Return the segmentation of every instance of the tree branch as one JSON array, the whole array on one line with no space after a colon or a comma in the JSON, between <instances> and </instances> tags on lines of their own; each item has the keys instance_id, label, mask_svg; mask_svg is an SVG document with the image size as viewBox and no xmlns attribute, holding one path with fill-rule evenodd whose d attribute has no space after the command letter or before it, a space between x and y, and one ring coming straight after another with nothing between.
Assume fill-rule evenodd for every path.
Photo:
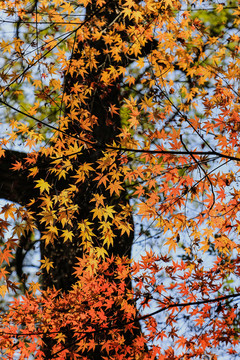
<instances>
[{"instance_id":1,"label":"tree branch","mask_svg":"<svg viewBox=\"0 0 240 360\"><path fill-rule=\"evenodd\" d=\"M168 305L160 309L148 314L142 316L137 318L138 321L143 320L169 309L176 307L177 308L183 308L189 306L199 305L203 304L216 302L234 298L239 297L240 297L240 293L235 294L227 295L211 299L201 300L193 302L181 303L176 303Z\"/></svg>"}]
</instances>

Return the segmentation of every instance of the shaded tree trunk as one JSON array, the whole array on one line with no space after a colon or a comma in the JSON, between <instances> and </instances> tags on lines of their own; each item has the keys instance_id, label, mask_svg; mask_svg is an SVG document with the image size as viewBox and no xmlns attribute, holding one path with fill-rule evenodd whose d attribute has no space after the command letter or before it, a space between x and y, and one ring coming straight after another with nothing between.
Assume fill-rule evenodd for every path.
<instances>
[{"instance_id":1,"label":"shaded tree trunk","mask_svg":"<svg viewBox=\"0 0 240 360\"><path fill-rule=\"evenodd\" d=\"M88 163L96 170L98 161L102 156L104 147L118 141L119 130L121 126L120 115L116 113L110 114L110 104L120 108L121 104L120 84L123 79L119 78L107 85L100 81L100 75L102 71L110 66L126 66L129 61L122 54L122 62L114 63L108 54L106 46L102 39L93 41L91 38L87 43L79 42L75 48L70 63L71 71L67 71L65 75L64 89L65 97L69 99L64 114L69 120L67 135L77 136L81 134L88 136L89 140L93 142L93 146L82 150L82 152L73 163L74 168L65 179L57 180L48 170L50 161L46 158L38 158L37 163L39 170L38 178L46 179L55 193L59 193L64 189L68 188L70 184L75 182L72 176L81 164ZM92 174L87 180L79 185L78 191L74 197L74 203L78 205L79 210L77 216L71 220L72 224L71 228L74 234L72 241L64 242L62 237L58 237L56 242L46 245L41 241L41 258L47 257L54 265L49 272L43 269L42 282L43 288L54 287L64 292L70 290L75 281L73 273L77 257L81 257L82 253L81 239L78 224L85 219L90 219L94 228L96 246L101 244L98 221L92 218L93 205L89 202L94 192L104 196L106 205L113 206L117 213L121 205L127 205L128 202L125 189L121 192L120 196L111 196L104 186L97 187ZM23 160L25 154L14 151L6 151L6 157L0 159L1 182L0 197L13 201L26 207L32 198L37 199L39 192L34 188L35 184L25 171L19 172L12 172L9 165L17 160ZM97 119L91 133L81 127L81 123L76 120L71 120L71 113L74 109L72 105L73 88L76 83L86 87L93 87L92 95L82 103L81 109L87 111L92 118ZM110 254L130 257L134 233L132 229L129 234L120 235L120 231L116 228L113 246L109 249ZM92 13L97 18L105 19L107 28L116 19L119 13L119 1L110 1L106 7L100 11L93 5L89 5L86 10L86 17L91 17ZM77 62L89 48L96 53L97 68L93 67L84 77L79 74ZM30 208L36 215L37 226L42 234L46 231L38 214L42 210L38 199ZM44 351L47 359L51 358L52 339L46 337ZM89 355L91 359L100 359L98 350ZM65 342L71 344L72 335L69 331L69 339ZM133 334L126 339L127 343L131 342ZM124 31L120 36L127 37ZM94 148L94 144L98 144L98 148ZM140 332L138 328L135 335ZM129 217L129 223L133 219Z\"/></svg>"},{"instance_id":2,"label":"shaded tree trunk","mask_svg":"<svg viewBox=\"0 0 240 360\"><path fill-rule=\"evenodd\" d=\"M67 136L71 135L76 137L83 136L93 143L92 148L83 149L74 164L73 174L81 164L90 163L93 169L97 168L99 159L103 156L103 150L107 145L111 145L113 141L118 142L118 136L120 132L121 122L120 115L116 113L110 115L110 105L115 105L119 110L120 106L120 85L123 78L119 78L107 86L99 79L102 71L110 66L124 65L120 63L116 64L109 57L106 46L103 40L94 40L90 39L87 41L77 43L69 64L70 71L66 71L64 85L64 95L67 100L64 116L69 119L68 128L66 131ZM72 242L64 242L59 238L57 244L50 244L46 247L42 243L41 250L42 257L45 256L53 261L54 267L49 273L45 273L43 280L44 287L54 286L58 289L65 291L69 291L75 280L72 275L76 257L81 257L82 251L80 232L77 228L79 223L84 220L90 220L94 225L94 234L97 235L93 238L96 246L101 246L99 227L99 222L92 218L91 210L95 207L90 202L94 192L105 197L105 205L113 206L116 212L120 209L119 205L127 205L126 190L122 191L119 197L115 196L111 196L104 186L96 186L94 179L97 175L93 173L83 183L79 183L79 188L74 199L74 203L78 205L79 209L78 214L75 219L72 219L74 232L74 238ZM81 116L81 111L86 111L93 120L92 131L85 130L80 121L71 119L71 115L72 111L76 110L72 105L75 101L78 95L72 91L76 83L85 88L89 87L93 88L91 95L82 102L77 110ZM98 11L94 3L86 8L86 18L91 18L92 14L98 19L105 19L106 22L105 27L112 23L119 13L118 5L119 1L110 1L104 10ZM120 237L120 231L116 229L114 234L115 238L114 244L109 250L110 254L130 257L133 238L133 231ZM78 61L88 56L87 51L91 51L96 54L97 68L88 69L88 73L81 76L79 69ZM72 178L67 178L66 181L54 182L54 191L58 193L72 182ZM128 221L132 223L131 216ZM95 143L98 147L94 147Z\"/></svg>"}]
</instances>

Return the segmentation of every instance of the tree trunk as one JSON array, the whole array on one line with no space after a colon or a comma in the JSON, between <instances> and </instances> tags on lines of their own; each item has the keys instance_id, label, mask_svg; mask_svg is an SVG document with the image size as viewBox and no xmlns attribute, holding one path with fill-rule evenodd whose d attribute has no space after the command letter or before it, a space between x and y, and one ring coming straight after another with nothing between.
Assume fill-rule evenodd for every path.
<instances>
[{"instance_id":1,"label":"tree trunk","mask_svg":"<svg viewBox=\"0 0 240 360\"><path fill-rule=\"evenodd\" d=\"M98 161L103 155L103 149L114 141L117 143L121 125L120 115L118 113L110 114L110 105L115 105L119 110L120 106L120 91L121 77L107 85L100 81L100 76L103 70L116 65L109 57L106 46L103 40L92 40L91 37L88 41L80 42L76 46L69 64L69 71L66 72L64 86L64 97L67 99L64 117L69 119L68 126L66 133L77 138L78 136L86 138L93 143L92 147L82 150L74 164L73 175L81 165L85 163L90 163L92 168L96 171L98 165ZM68 291L74 283L73 268L77 257L81 257L82 251L80 232L77 228L83 220L87 220L93 223L95 237L93 238L96 246L101 246L99 228L100 222L93 218L92 213L94 206L90 201L94 193L105 196L104 205L113 206L115 211L119 213L120 205L127 205L126 190L122 191L119 197L115 196L110 196L104 185L96 187L96 181L93 180L97 176L93 171L93 174L87 178L85 182L78 184L78 191L75 196L74 202L79 208L78 215L72 220L74 232L74 237L72 241L63 242L60 237L56 243L46 246L42 243L41 250L42 257L46 256L52 261L54 266L49 273L45 273L43 279L44 287L55 287L64 291ZM93 87L92 94L81 103L79 102L77 110L80 118L83 110L93 119L92 131L86 130L79 120L72 120L71 113L77 109L71 104L75 103L78 93L73 93L74 84L78 84L84 88ZM89 5L86 10L86 18L90 18L95 14L96 19L105 19L106 23L104 27L108 27L117 16L119 11L118 6L119 1L111 1L104 10L98 11L95 5ZM109 250L110 254L130 257L133 238L133 231L120 237L120 231L115 229L115 240L113 246ZM88 62L88 50L96 54L97 68L88 69L88 73L81 76L78 63L81 58ZM57 182L53 179L54 184L54 191L58 193L63 189L68 187L74 181L69 177L64 181ZM129 223L133 219L129 216ZM124 65L118 62L117 66ZM119 160L120 159L116 159L116 164ZM97 147L93 147L96 143Z\"/></svg>"},{"instance_id":2,"label":"tree trunk","mask_svg":"<svg viewBox=\"0 0 240 360\"><path fill-rule=\"evenodd\" d=\"M64 96L69 99L66 105L64 117L69 119L68 128L65 136L85 136L94 146L82 150L73 163L74 167L65 179L58 180L49 170L49 158L38 158L37 165L40 171L35 179L29 178L27 171L16 172L11 170L9 165L17 160L23 160L26 154L14 151L6 151L6 156L0 159L0 176L1 180L0 197L15 202L27 207L35 213L37 226L42 235L48 232L41 220L41 203L39 199L39 192L35 187L37 179L46 179L51 186L53 193L58 194L63 190L69 188L70 184L74 183L72 176L83 163L90 163L93 169L97 168L99 159L103 156L103 150L106 146L118 141L119 130L121 126L121 120L118 113L110 114L110 104L120 109L120 91L121 77L106 86L100 79L100 75L103 70L116 65L107 53L106 45L102 39L93 41L91 37L87 43L78 42L70 61L69 70L65 73ZM44 268L41 280L43 289L55 287L65 293L70 290L75 281L73 273L77 257L81 257L83 252L78 224L87 219L93 223L94 241L96 246L101 246L102 241L99 229L99 220L93 219L92 212L94 205L90 201L94 192L105 197L105 205L112 206L117 213L122 206L129 204L124 189L119 196L111 196L103 185L97 187L93 178L97 176L93 173L85 182L78 184L78 191L74 196L74 203L78 205L79 210L76 218L68 219L72 222L71 229L74 235L72 241L66 241L60 236L47 246L41 240L41 256L43 260L46 256L54 265L48 273ZM92 95L88 97L78 110L79 114L84 109L96 122L92 128L92 132L87 131L78 120L70 120L73 109L72 100L79 94L74 94L72 89L76 83L82 86L93 88ZM132 229L129 234L122 234L118 228L114 229L114 244L109 250L110 254L130 257L134 232L132 224ZM86 10L86 18L90 18L95 14L96 19L105 19L107 28L119 14L118 1L110 1L106 7L100 11L93 5L89 5ZM80 76L77 61L90 49L97 54L97 68L93 67L86 75ZM51 359L52 339L46 336L44 339L45 345L43 349L46 359ZM100 359L99 350L87 355L92 359ZM71 345L72 339L71 331L67 331L69 338L65 341ZM28 205L33 197L37 201L29 207ZM128 333L127 344L134 337ZM122 63L118 62L118 66L126 66L124 58ZM116 166L118 166L119 159L116 159ZM129 222L133 223L130 215ZM93 148L96 143L98 148Z\"/></svg>"}]
</instances>

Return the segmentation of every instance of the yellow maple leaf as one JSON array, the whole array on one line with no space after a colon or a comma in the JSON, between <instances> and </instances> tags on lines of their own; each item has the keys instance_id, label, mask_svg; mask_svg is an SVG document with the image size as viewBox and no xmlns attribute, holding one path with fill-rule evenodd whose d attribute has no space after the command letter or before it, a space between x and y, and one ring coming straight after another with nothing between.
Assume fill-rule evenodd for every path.
<instances>
[{"instance_id":1,"label":"yellow maple leaf","mask_svg":"<svg viewBox=\"0 0 240 360\"><path fill-rule=\"evenodd\" d=\"M103 214L105 221L106 221L108 217L112 218L113 220L114 216L113 214L117 212L112 208L114 208L113 206L109 206L107 205L104 209L104 214Z\"/></svg>"},{"instance_id":2,"label":"yellow maple leaf","mask_svg":"<svg viewBox=\"0 0 240 360\"><path fill-rule=\"evenodd\" d=\"M96 207L92 210L90 211L93 212L93 220L96 216L99 220L101 220L104 213L103 209L104 209L101 205L100 207Z\"/></svg>"},{"instance_id":3,"label":"yellow maple leaf","mask_svg":"<svg viewBox=\"0 0 240 360\"><path fill-rule=\"evenodd\" d=\"M50 268L51 268L55 267L53 266L53 262L52 262L45 256L44 255L44 260L39 260L43 263L42 264L40 268L41 269L46 268L46 271L49 272Z\"/></svg>"},{"instance_id":4,"label":"yellow maple leaf","mask_svg":"<svg viewBox=\"0 0 240 360\"><path fill-rule=\"evenodd\" d=\"M62 333L59 332L55 337L55 338L59 344L61 342L65 343L65 338L66 336Z\"/></svg>"},{"instance_id":5,"label":"yellow maple leaf","mask_svg":"<svg viewBox=\"0 0 240 360\"><path fill-rule=\"evenodd\" d=\"M42 179L36 181L37 185L36 184L35 188L40 188L40 193L43 193L45 190L48 194L49 192L49 190L51 187L47 182Z\"/></svg>"},{"instance_id":6,"label":"yellow maple leaf","mask_svg":"<svg viewBox=\"0 0 240 360\"><path fill-rule=\"evenodd\" d=\"M32 291L33 295L34 293L35 295L36 291L40 291L40 286L38 282L31 281L33 282L29 283L29 291Z\"/></svg>"},{"instance_id":7,"label":"yellow maple leaf","mask_svg":"<svg viewBox=\"0 0 240 360\"><path fill-rule=\"evenodd\" d=\"M61 7L64 9L60 12L63 13L67 12L68 14L69 15L75 11L71 4L70 4L66 2L64 3L63 4L62 2Z\"/></svg>"},{"instance_id":8,"label":"yellow maple leaf","mask_svg":"<svg viewBox=\"0 0 240 360\"><path fill-rule=\"evenodd\" d=\"M1 285L0 288L0 296L3 297L4 297L7 291L7 285Z\"/></svg>"},{"instance_id":9,"label":"yellow maple leaf","mask_svg":"<svg viewBox=\"0 0 240 360\"><path fill-rule=\"evenodd\" d=\"M33 86L36 88L41 88L42 86L42 80L36 79L33 81Z\"/></svg>"},{"instance_id":10,"label":"yellow maple leaf","mask_svg":"<svg viewBox=\"0 0 240 360\"><path fill-rule=\"evenodd\" d=\"M64 237L64 242L66 242L68 240L72 241L72 239L73 235L74 235L72 231L70 231L67 229L65 230L63 230L62 233L61 237Z\"/></svg>"},{"instance_id":11,"label":"yellow maple leaf","mask_svg":"<svg viewBox=\"0 0 240 360\"><path fill-rule=\"evenodd\" d=\"M175 253L177 245L177 244L176 240L172 237L168 238L170 237L166 238L168 239L165 243L164 245L168 245L169 249L169 253L171 250L172 248Z\"/></svg>"},{"instance_id":12,"label":"yellow maple leaf","mask_svg":"<svg viewBox=\"0 0 240 360\"><path fill-rule=\"evenodd\" d=\"M101 238L103 241L103 245L105 245L106 243L108 250L111 244L112 247L113 245L113 238L117 235L115 235L110 227L103 232L103 236Z\"/></svg>"},{"instance_id":13,"label":"yellow maple leaf","mask_svg":"<svg viewBox=\"0 0 240 360\"><path fill-rule=\"evenodd\" d=\"M101 258L105 259L105 256L109 255L108 254L107 250L103 247L96 247L96 254L97 258L103 257Z\"/></svg>"},{"instance_id":14,"label":"yellow maple leaf","mask_svg":"<svg viewBox=\"0 0 240 360\"><path fill-rule=\"evenodd\" d=\"M36 175L39 171L38 167L32 167L34 168L30 168L29 173L30 173L29 176L35 177Z\"/></svg>"},{"instance_id":15,"label":"yellow maple leaf","mask_svg":"<svg viewBox=\"0 0 240 360\"><path fill-rule=\"evenodd\" d=\"M130 233L130 231L132 231L133 230L131 224L124 221L120 221L118 220L116 221L115 222L115 223L117 226L120 231L121 229L121 236L125 233L127 233L129 237Z\"/></svg>"},{"instance_id":16,"label":"yellow maple leaf","mask_svg":"<svg viewBox=\"0 0 240 360\"><path fill-rule=\"evenodd\" d=\"M7 52L11 53L11 49L13 49L12 43L11 45L9 42L5 42L3 39L0 44L0 46L2 50L3 53Z\"/></svg>"},{"instance_id":17,"label":"yellow maple leaf","mask_svg":"<svg viewBox=\"0 0 240 360\"><path fill-rule=\"evenodd\" d=\"M104 199L106 199L104 196L96 193L95 195L94 193L92 200L91 198L90 202L94 202L95 200L96 204L96 208L97 207L100 205L104 206Z\"/></svg>"}]
</instances>

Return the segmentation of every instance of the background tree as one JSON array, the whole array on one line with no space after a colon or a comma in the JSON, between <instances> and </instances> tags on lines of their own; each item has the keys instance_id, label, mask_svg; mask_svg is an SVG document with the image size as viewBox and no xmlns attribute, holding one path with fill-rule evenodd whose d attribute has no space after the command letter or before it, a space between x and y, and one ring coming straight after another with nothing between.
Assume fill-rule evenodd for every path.
<instances>
[{"instance_id":1,"label":"background tree","mask_svg":"<svg viewBox=\"0 0 240 360\"><path fill-rule=\"evenodd\" d=\"M3 205L1 225L2 246L1 295L17 286L8 273L15 268L27 295L9 307L3 318L1 344L4 357L13 358L18 351L22 357L57 359L76 358L156 358L162 359L201 358L207 354L215 358L219 353L238 355L239 323L236 299L239 295L238 192L237 178L239 159L238 129L239 115L238 79L239 13L237 3L224 4L171 1L83 1L76 2L42 1L32 3L5 1L2 5L5 27L8 22L15 24L15 37L5 34L1 43L3 53L1 77L2 81L1 103L4 107L4 123L12 130L3 132L0 164L1 172L0 196L12 202ZM23 269L25 258L39 242L41 250L41 295L38 282L28 280ZM146 254L129 268L134 229L136 243L148 239ZM8 233L9 219L13 219L12 232ZM135 211L137 215L134 227L131 216ZM134 277L134 292L131 288L130 276ZM140 333L139 320L143 323L144 331ZM22 146L24 153L15 146ZM167 318L161 315L167 311Z\"/></svg>"}]
</instances>

